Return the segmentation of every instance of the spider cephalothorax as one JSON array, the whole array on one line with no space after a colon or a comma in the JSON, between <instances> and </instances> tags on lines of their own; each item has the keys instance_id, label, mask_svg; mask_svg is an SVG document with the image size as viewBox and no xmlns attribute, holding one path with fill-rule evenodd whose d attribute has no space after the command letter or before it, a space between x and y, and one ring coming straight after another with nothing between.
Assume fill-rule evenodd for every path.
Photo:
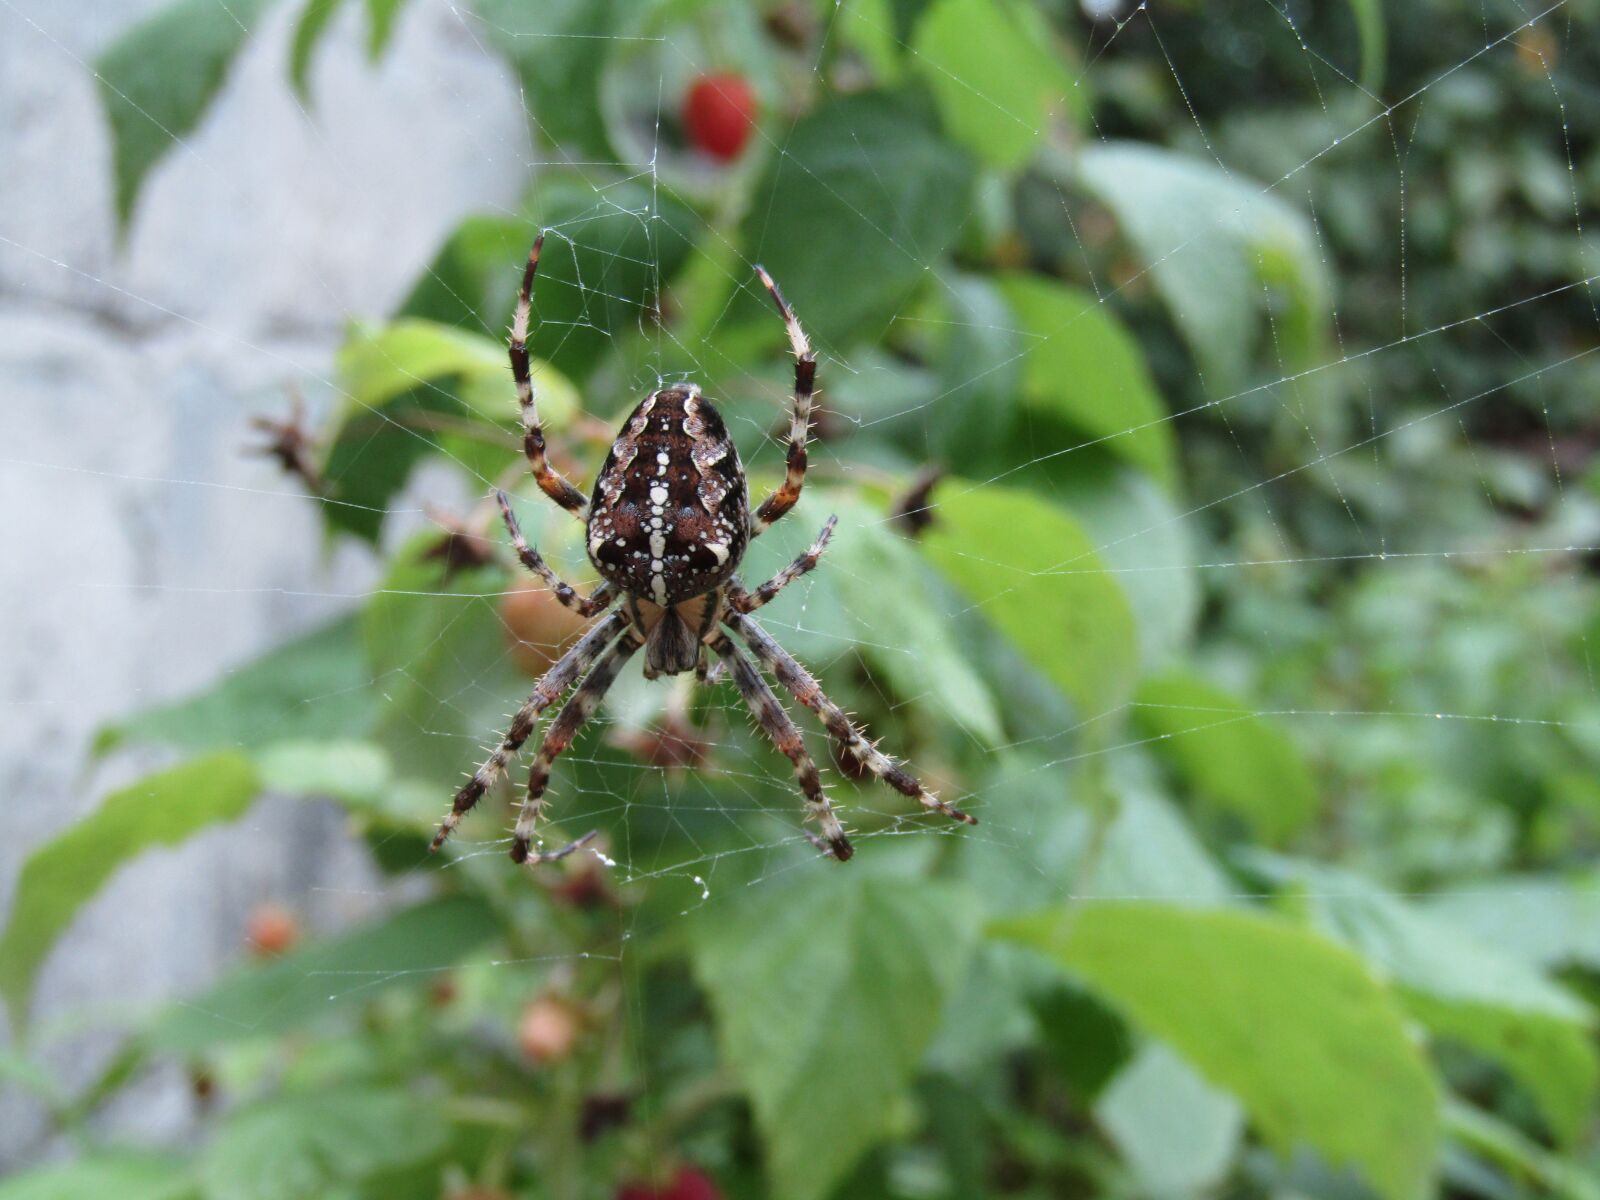
<instances>
[{"instance_id":1,"label":"spider cephalothorax","mask_svg":"<svg viewBox=\"0 0 1600 1200\"><path fill-rule=\"evenodd\" d=\"M713 654L725 668L763 730L790 760L819 834L806 833L817 847L842 862L853 852L798 729L756 666L728 635L734 634L784 688L815 714L852 759L925 808L971 824L974 819L941 800L885 754L824 694L814 677L748 616L817 564L835 525L831 518L807 552L752 592L742 586L736 572L750 541L795 506L803 485L816 364L809 342L773 280L758 266L756 271L783 317L797 364L785 480L752 514L741 461L717 410L692 383L662 387L645 398L626 420L603 465L590 500L548 464L526 349L531 289L543 242L538 238L524 272L513 324L510 356L522 411L525 454L540 490L585 523L588 555L604 581L586 598L558 577L524 538L506 495L497 495L517 556L567 606L585 617L620 607L595 625L541 678L494 752L459 791L432 844L436 850L496 779L531 734L541 713L577 683L576 689L548 729L530 770L527 793L515 827L511 856L518 862L547 862L568 854L594 837L592 833L559 849L535 854L531 849L554 759L567 748L631 656L644 647L646 676L694 671L707 683Z\"/></svg>"}]
</instances>

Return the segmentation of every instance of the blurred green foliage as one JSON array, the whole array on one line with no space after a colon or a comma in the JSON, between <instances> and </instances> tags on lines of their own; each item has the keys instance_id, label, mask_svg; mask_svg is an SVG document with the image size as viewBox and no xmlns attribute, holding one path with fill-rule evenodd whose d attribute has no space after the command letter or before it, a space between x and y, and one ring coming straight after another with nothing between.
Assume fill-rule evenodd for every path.
<instances>
[{"instance_id":1,"label":"blurred green foliage","mask_svg":"<svg viewBox=\"0 0 1600 1200\"><path fill-rule=\"evenodd\" d=\"M1600 5L1574 0L1536 16L1514 4L1157 5L1116 23L1020 0L478 4L486 29L524 82L542 160L521 213L465 221L390 322L351 328L318 469L328 536L364 539L391 562L385 586L357 612L233 672L213 691L106 729L99 752L140 742L194 757L107 800L94 822L39 850L21 876L0 984L20 1030L36 968L78 907L127 856L235 815L261 788L337 799L387 872L426 879L431 895L372 924L242 968L206 994L142 1021L98 1087L65 1099L19 1050L10 1070L87 1143L82 1159L0 1183L0 1198L599 1197L694 1162L730 1197L1271 1197L1600 1195L1594 1000L1600 996L1600 697L1594 679L1600 363L1594 278L1600 258ZM657 377L693 371L725 407L760 488L781 471L782 332L749 277L754 259L772 269L823 349L821 439L801 507L752 549L743 575L761 579L802 549L827 511L844 517L822 568L768 609L773 627L837 697L983 823L955 833L833 773L861 845L848 868L819 861L802 838L788 770L720 691L685 708L669 683L619 686L604 721L559 766L554 821L569 835L597 826L615 866L583 854L533 877L473 848L500 820L480 812L440 859L424 849L453 786L530 681L511 664L500 598L515 574L471 536L399 538L385 510L422 462L526 487L501 341L514 270L538 230L549 231L532 343L554 452L590 479L615 421ZM99 60L124 216L170 141L200 120L261 3L222 28L208 5L184 0L128 34ZM87 1118L146 1065L177 1057L226 1097L193 1155L159 1157L95 1143ZM743 160L716 168L683 143L672 98L710 69L749 75L765 111ZM313 100L315 54L340 4L305 3L285 74ZM929 460L947 469L920 538L885 519ZM575 529L528 503L523 517L553 561L583 573ZM382 53L401 5L368 0L371 52ZM666 730L708 755L687 772L668 766Z\"/></svg>"}]
</instances>

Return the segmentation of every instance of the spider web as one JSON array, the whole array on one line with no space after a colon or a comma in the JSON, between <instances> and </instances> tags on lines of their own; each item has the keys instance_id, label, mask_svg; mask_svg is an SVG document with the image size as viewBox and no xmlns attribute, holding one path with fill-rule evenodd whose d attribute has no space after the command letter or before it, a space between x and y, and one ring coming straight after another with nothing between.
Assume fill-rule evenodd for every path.
<instances>
[{"instance_id":1,"label":"spider web","mask_svg":"<svg viewBox=\"0 0 1600 1200\"><path fill-rule=\"evenodd\" d=\"M515 215L524 177L561 166L593 185L592 208L549 229L550 243L605 252L589 233L598 218L627 217L657 246L663 201L682 181L664 127L680 77L716 67L698 35L637 38L635 94L656 93L637 162L548 163L529 148L543 116L498 68L492 87L477 81L503 40L533 37L460 6L416 0L404 13L395 60L437 65L421 96L399 85L391 64L340 74L303 123L340 235L367 243L358 269L324 264L313 232L287 245L282 268L262 276L266 256L242 246L224 263L172 260L173 229L135 230L119 257L105 231L64 238L40 223L0 224L0 292L14 349L59 311L93 329L95 338L46 336L31 352L73 390L66 412L120 430L85 460L57 432L61 416L34 408L7 416L7 509L26 527L53 531L12 557L13 594L56 616L53 647L14 633L10 656L32 665L9 704L15 834L2 873L11 880L25 852L153 760L134 754L77 774L92 729L128 709L183 694L281 638L365 599L381 583L374 560L348 544L319 549L315 498L233 448L249 442L248 415L278 408L276 384L298 380L316 413L341 400L330 360L338 320L380 317L424 266L434 236L384 198L397 186L431 187L432 208ZM1203 440L1218 469L1180 482L1177 501L1098 540L1104 565L1067 557L1047 574L1106 572L1131 588L1193 574L1203 590L1282 589L1284 568L1349 567L1367 573L1376 628L1415 618L1387 610L1421 565L1450 562L1465 572L1536 563L1516 576L1530 598L1547 586L1579 598L1574 572L1600 545L1594 501L1574 478L1562 445L1600 330L1585 188L1566 114L1592 98L1553 65L1568 48L1568 5L1483 4L1480 44L1400 98L1378 104L1341 49L1307 36L1299 7L1262 0L1248 25L1257 47L1217 46L1218 70L1269 47L1292 47L1304 72L1294 99L1312 98L1323 119L1310 131L1264 126L1259 144L1213 128L1200 79L1179 68L1168 36L1180 18L1153 4L1087 4L1072 16L1085 86L1124 85L1129 63L1156 63L1193 118L1185 151L1258 199L1281 200L1303 214L1317 258L1332 267L1330 224L1352 200L1328 167L1376 140L1392 155L1399 226L1401 312L1388 340L1354 341L1346 308L1363 302L1335 287L1319 313L1332 338L1313 361L1291 361L1282 311L1266 318L1280 373L1218 396L1203 363L1165 370L1185 385L1163 415L1069 441L1040 439L1026 463L945 484L945 494L985 491L1064 458L1089 455L1156 427ZM806 869L800 798L787 764L751 735L744 705L724 686L695 717L713 787L629 752L685 696L672 680L645 684L632 665L554 778L551 815L569 837L568 807L605 830L593 857L616 890L675 887L685 915ZM1508 58L1545 78L1558 115L1548 131L1568 203L1546 209L1547 231L1575 235L1581 261L1566 282L1509 292L1487 307L1419 318L1407 300L1413 148L1468 66ZM234 906L277 895L331 927L426 887L428 869L385 881L346 843L332 813L266 804L240 830L211 833L172 857L125 872L44 977L43 995L70 1012L94 1005L106 963L127 961L151 997L189 991L234 952L218 921L158 919L207 877ZM1474 419L1513 395L1549 397L1533 439L1555 497L1519 537L1466 521L1448 541L1414 546L1397 527L1404 513L1369 512L1345 493L1350 481L1425 471L1431 456L1480 453ZM1401 664L1361 705L1313 684L1272 688L1299 701L1255 709L1178 703L1198 744L1249 717L1350 739L1407 740L1422 726L1461 725L1490 740L1553 729L1592 746L1600 712L1505 709L1492 688L1448 708L1419 707ZM724 409L758 492L782 467L786 374L745 380L715 346L723 315L696 341L648 318L661 277L653 261L648 288L629 295L580 279L584 300L636 309L655 352L594 384L613 414L687 363L713 398L755 390ZM813 443L807 502L752 553L741 575L756 584L813 536L824 491L906 478L907 462L879 471L849 456L849 434L972 402L974 375L891 413L831 406L829 396L865 394L887 376L884 362L814 333L830 436ZM287 13L279 13L247 52L213 116L148 184L154 214L186 188L208 206L236 203L249 188L293 189L296 149L269 148L244 180L224 141L258 103L297 104L281 77ZM936 823L886 787L843 787L814 721L788 699L863 857L951 838L985 843L996 869L1026 871L1040 822L975 790L943 793L982 821L976 830ZM892 723L941 706L933 695L882 690L866 647L831 603L838 580L874 585L833 550L759 619L827 683L848 676ZM1083 222L1097 215L1069 186L1045 183L1098 307L1149 312L1164 269L1206 249L1205 224L1147 263L1109 260ZM72 28L53 6L0 0L9 56L80 74L120 22ZM1041 778L1171 736L1089 737L1141 705L1133 701L1084 721L986 748ZM431 525L433 509L467 512L497 482L460 463L427 465L385 510L393 539ZM399 98L412 105L447 102L462 116L429 172L408 167ZM455 870L508 848L507 802L492 792L453 839ZM108 411L75 365L86 359L108 375L130 364L153 385L137 412ZM1500 342L1520 365L1467 392L1448 369L1453 349ZM324 123L338 122L343 103L384 134L370 161L337 162ZM168 1132L188 1118L177 1079L113 1117ZM1325 490L1331 525L1312 539L1284 511L1285 485L1311 477ZM1528 339L1528 324L1577 300L1589 313L1585 340L1557 348ZM372 689L425 685L413 671L452 636L449 624L398 655ZM432 698L441 710L475 719L509 695L488 682ZM1264 659L1303 648L1301 631L1270 626L1265 606L1250 650ZM843 10L821 18L806 70L821 89ZM1289 430L1268 473L1245 452L1253 421ZM1580 662L1550 634L1551 680L1590 670L1588 639L1579 631ZM943 287L938 262L909 232L875 228ZM1360 397L1354 423L1325 422L1314 407L1331 390ZM531 540L560 545L563 516L521 507ZM96 621L132 608L144 645L97 635ZM1398 412L1380 386L1405 372L1429 402ZM1431 639L1468 635L1478 614L1444 605ZM612 959L626 988L630 942L646 931L625 926L614 944L584 956ZM761 245L734 251L717 267L750 288ZM785 158L798 118L764 123L765 154ZM81 1077L109 1043L77 1041L62 1074ZM1503 466L1482 463L1486 510L1507 505ZM470 770L483 753L453 725L436 730ZM269 860L285 845L327 845L319 860L295 866ZM499 599L440 591L471 621ZM324 55L350 55L359 26L349 13ZM982 615L999 594L960 604L946 596L945 616ZM451 194L452 163L494 194ZM328 980L334 996L389 981L357 975ZM1208 665L1252 695L1252 680L1224 657ZM972 98L1030 127L1038 121L980 93ZM689 817L718 835L706 848L684 835ZM896 314L898 328L931 322L920 303ZM1049 343L1032 336L1016 352L1023 370ZM419 47L430 36L449 40L451 53L429 60ZM657 861L666 834L684 839L681 859ZM191 947L180 957L151 953L175 934ZM225 409L209 391L218 385L251 401ZM402 223L397 232L361 220L369 208ZM16 1108L10 1128L38 1130L37 1115ZM627 185L643 185L647 204L618 203ZM1183 895L1180 879L1132 895ZM1178 557L1139 553L1149 544L1177 544ZM1091 118L1089 144L1118 138ZM205 648L167 651L199 629ZM231 533L194 527L203 510ZM507 247L507 290L521 248Z\"/></svg>"}]
</instances>

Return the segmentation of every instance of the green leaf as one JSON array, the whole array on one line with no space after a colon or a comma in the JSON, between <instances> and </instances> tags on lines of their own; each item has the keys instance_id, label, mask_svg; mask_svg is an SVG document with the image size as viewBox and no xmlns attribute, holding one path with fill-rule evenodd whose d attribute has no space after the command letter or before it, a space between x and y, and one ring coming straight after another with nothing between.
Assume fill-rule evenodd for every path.
<instances>
[{"instance_id":1,"label":"green leaf","mask_svg":"<svg viewBox=\"0 0 1600 1200\"><path fill-rule=\"evenodd\" d=\"M1187 909L1148 903L1098 902L998 923L995 934L1035 947L1105 997L1147 1033L1167 1042L1213 1083L1241 1101L1262 1135L1284 1155L1303 1142L1338 1164L1353 1164L1389 1200L1419 1200L1427 1191L1437 1148L1439 1095L1434 1078L1406 1031L1403 1011L1351 952L1294 926L1244 911Z\"/></svg>"},{"instance_id":2,"label":"green leaf","mask_svg":"<svg viewBox=\"0 0 1600 1200\"><path fill-rule=\"evenodd\" d=\"M277 742L259 751L255 757L263 789L280 794L330 797L364 806L372 805L391 784L392 774L387 756L382 748L364 741L330 739Z\"/></svg>"},{"instance_id":3,"label":"green leaf","mask_svg":"<svg viewBox=\"0 0 1600 1200\"><path fill-rule=\"evenodd\" d=\"M128 741L161 743L187 749L250 748L277 741L317 737L344 738L359 736L372 726L375 689L363 655L356 618L346 616L311 631L228 673L218 685L189 699L143 712L100 730L95 741L95 753L104 753Z\"/></svg>"},{"instance_id":4,"label":"green leaf","mask_svg":"<svg viewBox=\"0 0 1600 1200\"><path fill-rule=\"evenodd\" d=\"M981 614L1013 642L1032 666L1054 682L1089 719L1112 711L1124 703L1133 687L1139 659L1137 632L1127 597L1104 568L1090 540L1073 517L1026 492L964 482L946 482L936 493L936 522L921 541L926 554L953 583L973 599Z\"/></svg>"},{"instance_id":5,"label":"green leaf","mask_svg":"<svg viewBox=\"0 0 1600 1200\"><path fill-rule=\"evenodd\" d=\"M123 865L151 847L178 845L203 828L241 816L259 793L256 771L249 761L237 753L217 753L147 777L108 796L97 811L34 851L22 868L10 919L0 943L0 992L8 1006L13 1029L20 1030L26 1022L28 1000L37 970L73 917Z\"/></svg>"},{"instance_id":6,"label":"green leaf","mask_svg":"<svg viewBox=\"0 0 1600 1200\"><path fill-rule=\"evenodd\" d=\"M402 1092L351 1088L313 1094L289 1095L244 1109L229 1118L205 1150L200 1164L206 1200L296 1200L327 1195L336 1185L360 1182L379 1173L421 1164L445 1149L449 1126L436 1101L426 1101Z\"/></svg>"},{"instance_id":7,"label":"green leaf","mask_svg":"<svg viewBox=\"0 0 1600 1200\"><path fill-rule=\"evenodd\" d=\"M1146 1043L1097 1098L1093 1108L1096 1120L1129 1166L1145 1194L1158 1197L1193 1195L1216 1188L1223 1180L1236 1155L1243 1132L1243 1114L1234 1099L1210 1086L1182 1059L1161 1042Z\"/></svg>"},{"instance_id":8,"label":"green leaf","mask_svg":"<svg viewBox=\"0 0 1600 1200\"><path fill-rule=\"evenodd\" d=\"M511 432L517 417L517 403L504 343L459 328L416 318L404 318L379 327L357 327L341 349L337 360L340 383L348 398L328 455L325 474L342 504L325 506L325 517L333 526L373 540L378 536L388 503L406 481L413 466L437 451L457 460L471 475L480 473L460 455L475 456L481 448L470 441L474 426L498 462L511 460L516 448ZM531 373L539 395L540 416L548 429L563 429L579 406L576 391L565 378L541 361L532 360Z\"/></svg>"},{"instance_id":9,"label":"green leaf","mask_svg":"<svg viewBox=\"0 0 1600 1200\"><path fill-rule=\"evenodd\" d=\"M340 349L337 362L341 385L354 405L362 409L378 409L418 386L453 378L501 391L498 403L479 390L463 389L463 396L474 402L479 416L509 428L517 414L515 392L510 384L506 343L461 329L425 320L403 318L378 327L358 328ZM530 368L538 394L541 421L560 429L579 408L576 389L563 377L543 362L533 361Z\"/></svg>"},{"instance_id":10,"label":"green leaf","mask_svg":"<svg viewBox=\"0 0 1600 1200\"><path fill-rule=\"evenodd\" d=\"M877 670L900 698L937 713L950 727L963 730L985 745L998 744L1003 733L997 706L986 684L962 655L953 637L950 616L938 608L931 592L913 585L892 611L882 604L882 597L928 570L912 545L886 525L880 513L841 494L828 497L828 507L837 509L841 521L828 550L831 569L828 578L841 600L835 611L845 616L844 643L852 643L859 654Z\"/></svg>"},{"instance_id":11,"label":"green leaf","mask_svg":"<svg viewBox=\"0 0 1600 1200\"><path fill-rule=\"evenodd\" d=\"M1360 87L1377 98L1383 84L1386 66L1387 41L1382 0L1349 0L1351 12L1355 20L1361 51Z\"/></svg>"},{"instance_id":12,"label":"green leaf","mask_svg":"<svg viewBox=\"0 0 1600 1200\"><path fill-rule=\"evenodd\" d=\"M1085 147L1077 160L1077 179L1111 211L1146 267L1215 397L1244 389L1269 310L1282 309L1270 352L1274 378L1315 361L1327 315L1328 283L1306 218L1253 180L1237 179L1218 167L1165 149L1132 143L1109 142Z\"/></svg>"},{"instance_id":13,"label":"green leaf","mask_svg":"<svg viewBox=\"0 0 1600 1200\"><path fill-rule=\"evenodd\" d=\"M1600 1181L1581 1164L1565 1156L1554 1154L1498 1118L1451 1099L1444 1105L1445 1127L1450 1140L1508 1173L1515 1184L1535 1189L1532 1194L1549 1195L1562 1200L1600 1200ZM1507 1194L1528 1195L1520 1188Z\"/></svg>"},{"instance_id":14,"label":"green leaf","mask_svg":"<svg viewBox=\"0 0 1600 1200\"><path fill-rule=\"evenodd\" d=\"M1352 872L1257 852L1245 860L1272 879L1297 885L1294 901L1307 911L1320 929L1357 950L1400 986L1408 1007L1438 1035L1459 1041L1498 1062L1534 1097L1555 1135L1571 1144L1590 1114L1600 1076L1600 1066L1592 1045L1595 1015L1587 1005L1522 962L1487 944L1483 944L1381 890Z\"/></svg>"},{"instance_id":15,"label":"green leaf","mask_svg":"<svg viewBox=\"0 0 1600 1200\"><path fill-rule=\"evenodd\" d=\"M1041 138L1055 125L1081 122L1085 114L1083 95L1043 14L1033 7L1010 0L937 0L919 18L911 46L916 64L936 96L944 126L957 143L994 166L1010 170L1024 164Z\"/></svg>"},{"instance_id":16,"label":"green leaf","mask_svg":"<svg viewBox=\"0 0 1600 1200\"><path fill-rule=\"evenodd\" d=\"M1059 417L1113 454L1146 471L1165 486L1174 482L1176 450L1165 408L1149 374L1137 342L1105 304L1090 294L1029 273L1010 273L999 277L1001 289L1027 338L1022 385L1025 403L1033 410Z\"/></svg>"},{"instance_id":17,"label":"green leaf","mask_svg":"<svg viewBox=\"0 0 1600 1200\"><path fill-rule=\"evenodd\" d=\"M291 42L290 69L291 82L302 104L310 105L309 82L310 63L315 49L345 0L307 0L296 23Z\"/></svg>"},{"instance_id":18,"label":"green leaf","mask_svg":"<svg viewBox=\"0 0 1600 1200\"><path fill-rule=\"evenodd\" d=\"M211 0L177 0L121 35L95 62L96 79L111 131L118 224L126 225L145 176L176 141L197 126L257 19L270 6L271 0L238 0L224 5Z\"/></svg>"},{"instance_id":19,"label":"green leaf","mask_svg":"<svg viewBox=\"0 0 1600 1200\"><path fill-rule=\"evenodd\" d=\"M1134 725L1152 740L1151 750L1162 757L1199 800L1241 818L1265 842L1280 843L1297 832L1316 814L1317 786L1296 745L1281 728L1202 679L1186 674L1174 673L1142 682L1135 696Z\"/></svg>"},{"instance_id":20,"label":"green leaf","mask_svg":"<svg viewBox=\"0 0 1600 1200\"><path fill-rule=\"evenodd\" d=\"M1030 470L1019 472L1018 479L1051 498L1078 518L1098 548L1103 563L1125 593L1136 615L1143 673L1166 668L1188 647L1200 612L1200 584L1194 565L1190 525L1173 489L1163 488L1151 473L1110 461L1069 460L1043 465L1039 484Z\"/></svg>"},{"instance_id":21,"label":"green leaf","mask_svg":"<svg viewBox=\"0 0 1600 1200\"><path fill-rule=\"evenodd\" d=\"M1503 948L1506 953L1537 966L1554 968L1573 963L1591 969L1600 968L1600 874L1590 872L1570 875L1517 875L1474 881L1457 891L1447 890L1423 902L1424 909L1472 935L1481 943Z\"/></svg>"},{"instance_id":22,"label":"green leaf","mask_svg":"<svg viewBox=\"0 0 1600 1200\"><path fill-rule=\"evenodd\" d=\"M496 600L505 586L505 576L497 570L470 570L441 583L437 563L421 559L415 542L396 558L381 590L368 602L360 621L371 673L383 681L383 696L373 737L387 753L398 775L423 778L454 789L462 773L481 761L484 737L504 726L507 711L532 689L532 681L514 667ZM531 539L538 540L536 526L526 525Z\"/></svg>"},{"instance_id":23,"label":"green leaf","mask_svg":"<svg viewBox=\"0 0 1600 1200\"><path fill-rule=\"evenodd\" d=\"M102 1197L118 1200L193 1200L199 1193L190 1171L182 1161L170 1157L136 1153L106 1152L72 1162L45 1167L14 1175L0 1182L0 1200L85 1200Z\"/></svg>"},{"instance_id":24,"label":"green leaf","mask_svg":"<svg viewBox=\"0 0 1600 1200\"><path fill-rule=\"evenodd\" d=\"M750 199L740 237L747 256L766 265L807 327L824 343L850 344L877 339L956 239L970 212L974 173L968 160L939 136L916 110L878 93L832 99L798 120ZM749 291L746 313L756 314L758 297ZM769 307L761 305L759 319L772 321Z\"/></svg>"},{"instance_id":25,"label":"green leaf","mask_svg":"<svg viewBox=\"0 0 1600 1200\"><path fill-rule=\"evenodd\" d=\"M621 14L628 10L616 0L545 0L535 5L522 0L476 0L473 7L493 46L505 55L517 71L528 112L536 115L529 127L543 145L565 151L572 161L615 162L617 154L609 142L600 108L598 86L613 38L623 33Z\"/></svg>"},{"instance_id":26,"label":"green leaf","mask_svg":"<svg viewBox=\"0 0 1600 1200\"><path fill-rule=\"evenodd\" d=\"M997 473L1013 464L1006 454L1006 440L1015 432L1025 357L1022 335L1000 290L987 278L951 272L942 277L938 305L939 319L946 322L934 360L938 371L938 394L935 404L918 406L910 415L911 446L938 464L959 464L968 474L981 475L986 467Z\"/></svg>"},{"instance_id":27,"label":"green leaf","mask_svg":"<svg viewBox=\"0 0 1600 1200\"><path fill-rule=\"evenodd\" d=\"M711 999L724 1059L749 1093L767 1150L767 1171L777 1200L819 1200L840 1182L866 1151L889 1135L894 1105L910 1082L940 1022L941 1011L961 979L977 930L967 894L948 886L906 879L872 878L860 871L811 872L798 885L755 889L747 902L704 928L694 950L694 971Z\"/></svg>"},{"instance_id":28,"label":"green leaf","mask_svg":"<svg viewBox=\"0 0 1600 1200\"><path fill-rule=\"evenodd\" d=\"M407 0L367 0L368 30L367 52L370 61L376 62L381 56L391 40L401 11Z\"/></svg>"},{"instance_id":29,"label":"green leaf","mask_svg":"<svg viewBox=\"0 0 1600 1200\"><path fill-rule=\"evenodd\" d=\"M391 987L425 984L495 936L498 928L493 914L482 901L463 895L426 902L384 917L373 924L242 969L207 992L167 1009L149 1030L148 1041L158 1051L190 1056L222 1043L282 1033L372 999Z\"/></svg>"}]
</instances>

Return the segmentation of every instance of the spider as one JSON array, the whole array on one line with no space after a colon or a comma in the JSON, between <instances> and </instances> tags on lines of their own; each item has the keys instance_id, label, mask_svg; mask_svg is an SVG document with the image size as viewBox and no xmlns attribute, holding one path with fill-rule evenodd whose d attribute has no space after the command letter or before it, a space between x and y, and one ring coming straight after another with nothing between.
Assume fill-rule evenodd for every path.
<instances>
[{"instance_id":1,"label":"spider","mask_svg":"<svg viewBox=\"0 0 1600 1200\"><path fill-rule=\"evenodd\" d=\"M748 544L796 505L805 477L816 360L804 331L771 276L760 265L754 268L785 324L796 363L785 481L751 513L745 472L720 414L692 382L662 386L645 397L623 424L588 499L548 463L527 346L532 288L544 239L542 234L531 247L517 299L508 350L521 409L525 454L534 479L548 497L584 523L588 556L603 581L586 597L560 578L527 542L503 490L496 497L520 563L547 585L563 605L588 618L615 607L546 672L512 720L500 744L459 790L431 845L435 851L504 771L547 708L578 684L548 729L531 766L527 789L514 830L511 859L535 865L563 858L594 838L594 831L557 850L532 852L553 762L567 749L633 654L644 648L646 678L694 671L703 685L715 680L710 655L715 656L747 703L758 725L792 763L815 832L804 830L815 848L842 863L854 850L823 789L819 773L795 724L745 649L865 768L927 809L971 825L975 819L943 801L877 747L821 689L816 679L749 615L817 565L837 522L831 516L807 552L754 590L745 589L736 574Z\"/></svg>"}]
</instances>

